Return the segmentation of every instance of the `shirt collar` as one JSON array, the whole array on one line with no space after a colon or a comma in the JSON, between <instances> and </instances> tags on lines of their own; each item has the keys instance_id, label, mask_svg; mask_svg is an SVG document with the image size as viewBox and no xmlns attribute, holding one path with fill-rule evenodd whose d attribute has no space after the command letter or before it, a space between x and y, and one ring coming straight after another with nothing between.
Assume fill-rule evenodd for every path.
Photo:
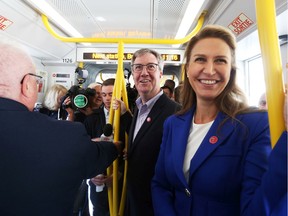
<instances>
[{"instance_id":1,"label":"shirt collar","mask_svg":"<svg viewBox=\"0 0 288 216\"><path fill-rule=\"evenodd\" d=\"M105 116L109 115L109 110L108 110L104 107L103 106L104 110L103 108L105 115Z\"/></svg>"},{"instance_id":2,"label":"shirt collar","mask_svg":"<svg viewBox=\"0 0 288 216\"><path fill-rule=\"evenodd\" d=\"M144 104L142 104L142 101L140 96L136 101L136 105L138 109L139 111L143 105L147 105L147 108L150 109L152 108L155 103L160 97L163 93L163 91L162 89L159 93L149 100Z\"/></svg>"}]
</instances>

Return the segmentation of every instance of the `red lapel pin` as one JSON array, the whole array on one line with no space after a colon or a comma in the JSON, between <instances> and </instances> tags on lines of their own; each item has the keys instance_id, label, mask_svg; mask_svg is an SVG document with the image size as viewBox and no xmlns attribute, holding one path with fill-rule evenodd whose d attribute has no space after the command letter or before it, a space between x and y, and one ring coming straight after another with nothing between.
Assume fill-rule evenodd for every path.
<instances>
[{"instance_id":1,"label":"red lapel pin","mask_svg":"<svg viewBox=\"0 0 288 216\"><path fill-rule=\"evenodd\" d=\"M218 137L216 136L212 136L212 138L211 136L209 140L210 144L214 144L218 141Z\"/></svg>"}]
</instances>

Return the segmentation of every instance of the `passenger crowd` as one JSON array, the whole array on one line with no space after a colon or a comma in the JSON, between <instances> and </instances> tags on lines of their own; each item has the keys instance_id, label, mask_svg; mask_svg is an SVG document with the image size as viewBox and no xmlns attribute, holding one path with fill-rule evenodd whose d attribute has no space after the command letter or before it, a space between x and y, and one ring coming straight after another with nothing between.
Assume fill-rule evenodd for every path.
<instances>
[{"instance_id":1,"label":"passenger crowd","mask_svg":"<svg viewBox=\"0 0 288 216\"><path fill-rule=\"evenodd\" d=\"M127 160L127 194L125 200L124 216L192 216L271 215L278 216L287 215L287 112L284 112L285 129L272 150L267 110L249 106L245 95L236 84L236 39L229 29L213 25L202 28L186 45L184 68L184 80L176 86L174 80L168 80L161 86L164 64L160 54L152 49L145 48L137 50L133 55L131 62L131 70L138 96L135 102L135 108L126 107L123 101L112 97L115 79L108 79L100 83L89 84L90 91L89 106L82 109L76 109L71 105L72 101L67 89L57 84L52 86L45 95L43 106L39 111L32 112L37 98L37 84L41 78L37 74L32 60L17 44L0 38L0 138L1 142L0 165L1 180L0 193L0 215L36 215L58 216L78 215L109 216L108 189L112 187L113 175L108 175L106 169L115 160L119 161L118 179L119 187L118 196L120 201L124 176L124 160ZM119 142L103 140L111 109L121 109ZM125 133L128 134L128 149L123 149L125 141ZM283 109L287 111L287 95ZM89 202L93 208L88 209Z\"/></svg>"}]
</instances>

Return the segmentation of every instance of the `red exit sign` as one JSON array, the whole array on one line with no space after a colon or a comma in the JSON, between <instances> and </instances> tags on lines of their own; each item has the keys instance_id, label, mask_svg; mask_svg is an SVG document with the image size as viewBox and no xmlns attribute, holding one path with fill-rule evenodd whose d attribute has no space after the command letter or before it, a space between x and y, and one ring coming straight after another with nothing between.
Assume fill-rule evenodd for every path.
<instances>
[{"instance_id":1,"label":"red exit sign","mask_svg":"<svg viewBox=\"0 0 288 216\"><path fill-rule=\"evenodd\" d=\"M14 23L10 20L0 15L0 30L4 30L3 31L12 24Z\"/></svg>"},{"instance_id":2,"label":"red exit sign","mask_svg":"<svg viewBox=\"0 0 288 216\"><path fill-rule=\"evenodd\" d=\"M238 17L233 20L228 26L230 30L231 29L236 35L238 35L251 26L254 22L245 15L246 14L241 13Z\"/></svg>"}]
</instances>

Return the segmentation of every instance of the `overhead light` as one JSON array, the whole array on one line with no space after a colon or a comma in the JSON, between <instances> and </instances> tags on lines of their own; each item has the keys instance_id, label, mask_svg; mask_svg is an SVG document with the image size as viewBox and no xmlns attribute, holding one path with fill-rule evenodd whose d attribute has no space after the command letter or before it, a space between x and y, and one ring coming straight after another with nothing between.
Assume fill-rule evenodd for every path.
<instances>
[{"instance_id":1,"label":"overhead light","mask_svg":"<svg viewBox=\"0 0 288 216\"><path fill-rule=\"evenodd\" d=\"M107 20L103 17L96 17L96 20L102 22L106 21Z\"/></svg>"},{"instance_id":2,"label":"overhead light","mask_svg":"<svg viewBox=\"0 0 288 216\"><path fill-rule=\"evenodd\" d=\"M201 0L193 1L195 0L190 0L190 1L183 17L176 35L175 38L175 39L179 39L185 37L187 34L190 28L196 17L199 13L205 1L206 0ZM172 47L178 47L181 45L176 45Z\"/></svg>"},{"instance_id":3,"label":"overhead light","mask_svg":"<svg viewBox=\"0 0 288 216\"><path fill-rule=\"evenodd\" d=\"M43 0L25 0L39 10L40 12L44 14L51 20L59 27L68 34L73 37L82 38L83 38L83 35L82 35L68 22L52 7L45 1Z\"/></svg>"}]
</instances>

